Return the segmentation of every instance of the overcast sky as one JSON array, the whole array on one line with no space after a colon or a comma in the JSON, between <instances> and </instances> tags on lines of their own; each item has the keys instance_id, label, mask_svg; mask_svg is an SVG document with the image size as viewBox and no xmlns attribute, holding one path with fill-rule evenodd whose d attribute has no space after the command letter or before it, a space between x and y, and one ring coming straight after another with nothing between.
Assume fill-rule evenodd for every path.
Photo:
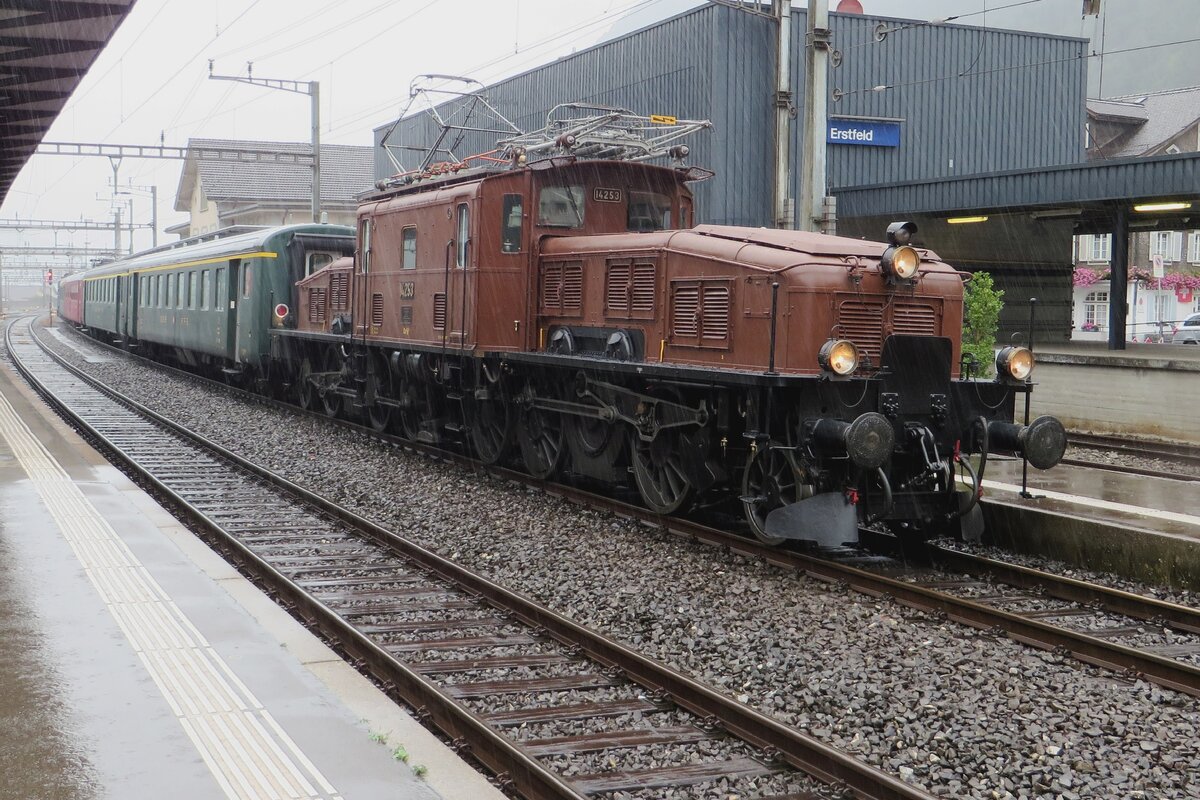
<instances>
[{"instance_id":1,"label":"overcast sky","mask_svg":"<svg viewBox=\"0 0 1200 800\"><path fill-rule=\"evenodd\" d=\"M139 0L51 127L44 141L185 145L192 136L306 142L309 138L309 99L303 96L208 78L208 59L214 59L217 74L244 74L249 60L257 77L321 82L322 142L371 145L373 128L394 118L406 99L410 80L420 73L462 74L487 82L525 70L601 41L619 18L632 12L649 23L699 4L699 0L346 0ZM106 158L35 155L23 169L0 209L2 218L112 221L112 167ZM187 218L173 209L182 161L125 159L119 166L119 184L158 188L159 230ZM0 243L112 246L112 233L103 231L50 234L0 230ZM133 211L136 222L149 222L150 197L135 193ZM137 232L137 248L150 246L150 231Z\"/></svg>"}]
</instances>

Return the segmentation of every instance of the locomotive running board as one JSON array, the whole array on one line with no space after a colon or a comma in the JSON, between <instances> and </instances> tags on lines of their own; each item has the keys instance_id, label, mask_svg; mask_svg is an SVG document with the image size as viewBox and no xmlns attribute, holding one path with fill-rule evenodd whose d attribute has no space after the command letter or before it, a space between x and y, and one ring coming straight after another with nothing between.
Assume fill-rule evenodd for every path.
<instances>
[{"instance_id":1,"label":"locomotive running board","mask_svg":"<svg viewBox=\"0 0 1200 800\"><path fill-rule=\"evenodd\" d=\"M766 516L766 535L773 537L811 542L823 547L835 547L858 542L858 519L856 507L840 492L826 492L774 510Z\"/></svg>"}]
</instances>

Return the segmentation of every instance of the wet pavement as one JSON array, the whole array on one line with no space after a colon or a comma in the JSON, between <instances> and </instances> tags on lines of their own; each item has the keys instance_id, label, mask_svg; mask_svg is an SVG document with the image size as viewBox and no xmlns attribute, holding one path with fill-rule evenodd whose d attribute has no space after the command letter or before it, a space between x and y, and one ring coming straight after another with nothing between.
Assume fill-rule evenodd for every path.
<instances>
[{"instance_id":1,"label":"wet pavement","mask_svg":"<svg viewBox=\"0 0 1200 800\"><path fill-rule=\"evenodd\" d=\"M501 798L494 788L229 567L114 468L81 443L0 366L0 798L19 800L114 798L167 798L181 800L275 796L257 789L291 768L303 790L279 795L297 798L435 800L439 797ZM398 744L429 771L422 780L391 752Z\"/></svg>"}]
</instances>

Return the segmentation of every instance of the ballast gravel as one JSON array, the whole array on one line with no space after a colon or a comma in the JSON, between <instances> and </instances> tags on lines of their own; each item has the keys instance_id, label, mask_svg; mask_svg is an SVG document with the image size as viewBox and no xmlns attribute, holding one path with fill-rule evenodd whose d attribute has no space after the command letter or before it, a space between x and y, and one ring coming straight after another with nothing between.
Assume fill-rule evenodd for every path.
<instances>
[{"instance_id":1,"label":"ballast gravel","mask_svg":"<svg viewBox=\"0 0 1200 800\"><path fill-rule=\"evenodd\" d=\"M104 362L90 363L55 338L43 337L80 366L149 406L268 468L589 626L596 627L780 720L942 797L1059 799L1200 798L1200 709L1195 699L1139 681L1118 680L1113 674L826 584L747 558L725 554L607 514L588 510L508 482L379 443L368 436L228 396L103 352L69 335L66 340ZM733 787L717 786L671 796L736 797Z\"/></svg>"}]
</instances>

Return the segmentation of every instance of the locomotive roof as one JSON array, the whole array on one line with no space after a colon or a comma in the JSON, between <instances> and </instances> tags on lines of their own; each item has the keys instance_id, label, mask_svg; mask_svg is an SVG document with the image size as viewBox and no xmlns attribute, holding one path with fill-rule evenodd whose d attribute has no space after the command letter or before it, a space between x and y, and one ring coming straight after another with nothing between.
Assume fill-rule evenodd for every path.
<instances>
[{"instance_id":1,"label":"locomotive roof","mask_svg":"<svg viewBox=\"0 0 1200 800\"><path fill-rule=\"evenodd\" d=\"M263 251L270 241L279 235L293 233L351 237L355 234L353 228L340 225L309 223L261 229L236 235L193 244L153 250L109 263L64 278L63 282L79 279L88 279L125 273L134 270L249 254Z\"/></svg>"},{"instance_id":2,"label":"locomotive roof","mask_svg":"<svg viewBox=\"0 0 1200 800\"><path fill-rule=\"evenodd\" d=\"M362 195L359 202L373 202L401 195L414 194L472 181L479 181L529 172L538 173L549 173L555 171L575 171L592 168L615 169L633 169L651 171L683 181L703 179L712 176L709 172L693 167L681 168L626 160L604 159L577 159L572 156L557 156L530 163L524 167L516 169L501 167L473 167L454 172L435 175L402 185L392 186Z\"/></svg>"},{"instance_id":3,"label":"locomotive roof","mask_svg":"<svg viewBox=\"0 0 1200 800\"><path fill-rule=\"evenodd\" d=\"M704 256L729 257L733 252L743 265L771 271L790 268L801 261L786 256L791 253L833 261L848 258L859 258L876 262L889 245L880 242L791 230L709 225L699 225L692 229L659 231L650 233L617 233L549 238L543 244L543 253L560 256L567 253L606 252L615 248L628 249L636 243L643 244L647 249L668 248L674 251ZM923 264L929 266L942 263L935 252L917 245ZM946 265L935 270L953 270L952 266Z\"/></svg>"}]
</instances>

